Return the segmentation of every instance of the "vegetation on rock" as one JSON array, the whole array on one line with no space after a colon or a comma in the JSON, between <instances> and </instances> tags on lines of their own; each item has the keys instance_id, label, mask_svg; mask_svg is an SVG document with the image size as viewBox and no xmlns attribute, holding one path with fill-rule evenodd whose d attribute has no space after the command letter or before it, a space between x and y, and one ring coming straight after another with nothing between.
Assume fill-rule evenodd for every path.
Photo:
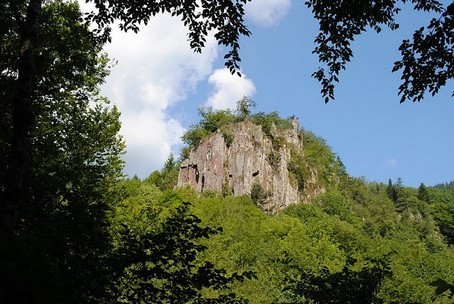
<instances>
[{"instance_id":1,"label":"vegetation on rock","mask_svg":"<svg viewBox=\"0 0 454 304\"><path fill-rule=\"evenodd\" d=\"M232 139L231 129L232 125L238 122L248 120L257 125L262 126L262 130L273 140L273 146L275 145L277 150L282 144L282 139L271 132L273 124L279 130L292 129L292 118L288 118L284 119L279 116L277 112L265 113L264 112L252 113L252 109L256 104L246 96L237 102L237 110L234 112L230 110L214 110L211 108L200 108L199 112L201 119L199 123L191 126L189 130L182 136L182 140L188 145L189 149L197 147L200 142L219 130L223 135L228 147Z\"/></svg>"}]
</instances>

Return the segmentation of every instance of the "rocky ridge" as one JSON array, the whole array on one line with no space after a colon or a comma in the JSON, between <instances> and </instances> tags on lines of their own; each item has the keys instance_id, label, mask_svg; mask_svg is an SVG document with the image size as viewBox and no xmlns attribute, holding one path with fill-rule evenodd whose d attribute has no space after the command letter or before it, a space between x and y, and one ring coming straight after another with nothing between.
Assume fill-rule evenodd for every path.
<instances>
[{"instance_id":1,"label":"rocky ridge","mask_svg":"<svg viewBox=\"0 0 454 304\"><path fill-rule=\"evenodd\" d=\"M303 153L302 134L298 130L298 120L293 120L291 129L278 130L273 124L269 134L265 133L260 125L256 125L250 121L246 120L232 125L229 130L231 137L229 141L219 130L201 142L189 153L189 157L181 163L177 187L191 186L199 193L210 190L239 195L248 195L255 196L257 204L264 210L275 213L290 205L305 201L320 192L324 192L323 188L315 186L307 187L313 190L309 193L305 193L303 189L299 189L298 184L288 169L288 165L293 153ZM311 170L304 183L311 183L315 185L317 181L317 171Z\"/></svg>"}]
</instances>

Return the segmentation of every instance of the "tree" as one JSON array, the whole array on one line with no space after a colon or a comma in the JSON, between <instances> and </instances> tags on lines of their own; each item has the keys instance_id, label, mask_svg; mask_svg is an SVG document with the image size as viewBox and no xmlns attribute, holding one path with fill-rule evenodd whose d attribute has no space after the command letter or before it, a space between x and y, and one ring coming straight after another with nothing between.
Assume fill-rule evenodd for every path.
<instances>
[{"instance_id":1,"label":"tree","mask_svg":"<svg viewBox=\"0 0 454 304\"><path fill-rule=\"evenodd\" d=\"M437 1L433 1L433 5L432 9L437 12L442 12L440 18L432 18L427 28L422 27L416 31L413 36L413 42L408 39L403 41L399 49L401 51L402 59L394 63L393 71L402 70L402 77L403 82L399 87L399 94L402 94L401 103L410 98L414 101L422 101L424 94L428 90L433 96L437 93L441 87L446 85L447 81L454 77L454 51L453 53L454 41L453 37L454 29L453 21L454 15L454 3L451 3L447 8L443 9ZM417 2L416 9L420 7L425 10L429 10L432 1L412 1Z\"/></svg>"},{"instance_id":2,"label":"tree","mask_svg":"<svg viewBox=\"0 0 454 304\"><path fill-rule=\"evenodd\" d=\"M41 302L46 303L77 303L95 301L104 291L104 285L109 276L109 264L105 261L110 249L106 216L109 206L111 186L121 177L123 165L121 157L125 145L118 133L120 128L119 113L116 108L108 105L108 101L100 96L98 87L108 73L108 59L101 53L102 43L96 39L83 21L77 4L55 1L42 7L40 38L42 42L36 49L35 73L37 77L34 86L33 98L36 102L34 112L35 122L30 132L26 175L23 181L21 191L22 203L16 209L18 222L13 233L0 233L0 247L4 249L0 254L0 302L5 303ZM5 109L0 116L10 123L13 110L11 103L14 94L10 86L15 80L16 75L14 55L15 41L19 38L9 29L2 38L5 44L3 73L0 78L0 108ZM5 144L0 151L0 159L5 159L12 148L9 144L13 132L9 126L0 135L0 141ZM5 189L10 176L4 173L9 167L3 161L0 165L0 189Z\"/></svg>"},{"instance_id":3,"label":"tree","mask_svg":"<svg viewBox=\"0 0 454 304\"><path fill-rule=\"evenodd\" d=\"M232 111L228 109L226 110L214 110L210 107L206 108L199 108L199 114L202 118L198 124L192 125L188 131L182 137L182 139L190 148L197 147L200 142L207 137L219 130L220 130L223 135L227 143L230 137L228 127L237 121L238 117L232 113Z\"/></svg>"},{"instance_id":4,"label":"tree","mask_svg":"<svg viewBox=\"0 0 454 304\"><path fill-rule=\"evenodd\" d=\"M247 96L243 96L240 100L239 99L236 104L236 108L237 116L241 119L239 120L243 120L250 117L251 115L251 111L256 105L254 101Z\"/></svg>"},{"instance_id":5,"label":"tree","mask_svg":"<svg viewBox=\"0 0 454 304\"><path fill-rule=\"evenodd\" d=\"M281 118L277 112L263 113L265 112L254 113L251 117L252 121L256 124L261 126L263 131L269 136L274 136L271 134L272 126L275 125L278 130L288 129L292 129L292 118Z\"/></svg>"},{"instance_id":6,"label":"tree","mask_svg":"<svg viewBox=\"0 0 454 304\"><path fill-rule=\"evenodd\" d=\"M389 178L388 183L386 190L387 193L389 198L395 203L397 203L399 196L400 192L400 188L397 184L393 184L391 178L390 180Z\"/></svg>"},{"instance_id":7,"label":"tree","mask_svg":"<svg viewBox=\"0 0 454 304\"><path fill-rule=\"evenodd\" d=\"M163 191L166 190L170 190L174 188L178 182L179 166L174 157L172 152L168 157L161 170L161 171L156 170L151 173L144 181L155 185Z\"/></svg>"},{"instance_id":8,"label":"tree","mask_svg":"<svg viewBox=\"0 0 454 304\"><path fill-rule=\"evenodd\" d=\"M333 303L352 304L357 303L366 304L373 303L377 300L376 295L379 289L381 283L385 277L391 274L388 262L384 260L370 261L359 270L353 270L352 267L356 261L354 259L350 259L340 272L332 273L326 267L322 269L320 274L315 274L310 271L302 271L301 280L291 282L287 288L293 291L296 296L304 297L305 299L315 303Z\"/></svg>"},{"instance_id":9,"label":"tree","mask_svg":"<svg viewBox=\"0 0 454 304\"><path fill-rule=\"evenodd\" d=\"M447 203L435 202L431 207L431 213L436 221L441 233L444 235L448 244L454 244L454 202Z\"/></svg>"},{"instance_id":10,"label":"tree","mask_svg":"<svg viewBox=\"0 0 454 304\"><path fill-rule=\"evenodd\" d=\"M417 197L418 199L427 203L428 203L430 199L426 186L425 187L424 183L421 183L419 187L418 188L418 193Z\"/></svg>"},{"instance_id":11,"label":"tree","mask_svg":"<svg viewBox=\"0 0 454 304\"><path fill-rule=\"evenodd\" d=\"M402 59L394 63L393 73L401 69L403 82L399 88L402 103L406 100L420 101L424 97L424 93L428 91L434 95L450 79L454 78L454 46L453 31L454 3L444 6L437 0L370 1L366 0L353 1L317 0L307 0L305 5L312 10L315 18L319 21L319 33L315 39L316 47L313 52L317 54L321 63L326 64L326 68L320 67L312 76L322 84L321 92L327 102L334 99L334 91L335 85L339 80L339 72L344 69L353 56L351 44L357 36L371 28L379 33L384 25L394 31L399 27L394 18L401 11L397 4L409 2L414 3L414 10L421 11L428 11L440 14L440 18L433 18L427 27L422 27L415 32L412 39L404 40L399 48L401 52Z\"/></svg>"},{"instance_id":12,"label":"tree","mask_svg":"<svg viewBox=\"0 0 454 304\"><path fill-rule=\"evenodd\" d=\"M7 231L13 231L16 223L19 203L23 187L23 180L28 158L27 147L28 149L29 134L34 124L34 107L33 96L35 77L35 52L37 40L39 24L39 17L41 13L42 0L30 0L27 7L23 2L10 1L2 4L2 19L6 26L13 25L14 28L1 31L3 35L2 40L9 34L13 33L20 38L17 47L21 51L12 62L13 66L8 65L4 66L4 62L0 63L2 67L2 74L5 70L13 74L17 74L17 78L13 82L16 91L12 94L11 105L11 137L9 140L9 153L6 159L8 165L6 169L6 181L1 189L0 198L0 233ZM24 16L24 6L26 8Z\"/></svg>"},{"instance_id":13,"label":"tree","mask_svg":"<svg viewBox=\"0 0 454 304\"><path fill-rule=\"evenodd\" d=\"M36 93L37 72L35 68L38 42L38 32L40 28L43 0L11 0L0 4L2 21L6 26L7 30L2 29L2 42L8 34L19 38L15 46L19 53L12 52L14 65L4 66L6 62L0 62L2 73L9 72L18 76L14 80L15 90L12 94L11 105L11 135L9 141L10 145L7 160L6 182L0 190L0 230L9 233L14 232L17 219L17 214L23 190L23 183L29 157L30 134L36 121L34 112L42 106L42 101L36 98ZM204 46L208 32L215 32L214 36L218 43L230 49L225 56L226 65L232 73L238 71L239 53L239 40L241 35L249 36L250 32L243 23L244 5L248 0L221 1L204 1L200 3L196 1L153 1L147 5L143 5L129 1L109 1L93 0L97 11L88 15L88 19L96 23L99 28L94 32L99 34L102 41L109 41L110 26L114 21L118 21L120 28L126 31L131 30L137 32L140 23L147 24L151 17L161 13L169 13L173 16L179 17L188 28L190 47L199 53Z\"/></svg>"},{"instance_id":14,"label":"tree","mask_svg":"<svg viewBox=\"0 0 454 304\"><path fill-rule=\"evenodd\" d=\"M122 184L129 189L129 195L115 207L111 221L112 225L111 232L115 243L114 256L113 260L115 276L110 287L111 293L108 303L243 303L242 299L238 298L231 292L229 284L241 281L255 276L250 272L227 274L224 269L217 267L200 255L208 248L201 243L222 230L207 227L201 224L201 220L190 212L191 204L182 202L178 193L174 191L168 191L162 192L153 185L136 181L126 181Z\"/></svg>"}]
</instances>

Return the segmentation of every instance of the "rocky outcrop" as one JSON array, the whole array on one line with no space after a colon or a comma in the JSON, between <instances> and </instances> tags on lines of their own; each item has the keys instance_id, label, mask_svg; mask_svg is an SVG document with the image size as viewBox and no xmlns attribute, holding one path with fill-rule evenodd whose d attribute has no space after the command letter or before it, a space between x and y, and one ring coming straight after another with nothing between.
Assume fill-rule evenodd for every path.
<instances>
[{"instance_id":1,"label":"rocky outcrop","mask_svg":"<svg viewBox=\"0 0 454 304\"><path fill-rule=\"evenodd\" d=\"M263 209L274 213L290 205L305 200L305 194L292 179L288 169L288 165L291 155L291 150L301 153L303 148L301 136L298 132L298 124L295 120L291 129L281 130L272 127L269 135L265 134L260 126L248 121L243 121L232 126L229 130L232 140L227 143L222 133L218 131L204 140L194 149L190 153L188 158L182 162L177 187L190 186L200 193L207 190L224 191L230 191L235 195L250 195L251 191L259 189L263 195L258 203Z\"/></svg>"}]
</instances>

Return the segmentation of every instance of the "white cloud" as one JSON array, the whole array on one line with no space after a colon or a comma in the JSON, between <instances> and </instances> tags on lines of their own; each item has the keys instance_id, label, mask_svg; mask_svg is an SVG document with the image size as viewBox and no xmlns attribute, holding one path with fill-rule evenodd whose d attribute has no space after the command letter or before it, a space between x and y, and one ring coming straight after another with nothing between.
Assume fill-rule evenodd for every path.
<instances>
[{"instance_id":1,"label":"white cloud","mask_svg":"<svg viewBox=\"0 0 454 304\"><path fill-rule=\"evenodd\" d=\"M123 119L123 124L122 133L127 140L128 152L125 156L128 168L129 174L137 174L143 177L151 172L151 170L161 168L163 163L172 150L172 146L179 143L179 139L184 131L183 127L174 119L163 116L163 112L149 111L143 111L135 115L129 115Z\"/></svg>"},{"instance_id":2,"label":"white cloud","mask_svg":"<svg viewBox=\"0 0 454 304\"><path fill-rule=\"evenodd\" d=\"M388 166L393 167L397 165L398 164L398 160L394 158L391 158L386 161L386 162Z\"/></svg>"},{"instance_id":3,"label":"white cloud","mask_svg":"<svg viewBox=\"0 0 454 304\"><path fill-rule=\"evenodd\" d=\"M234 109L236 105L237 100L246 95L251 96L255 94L256 90L254 83L243 73L241 77L231 74L227 68L215 70L208 80L208 82L214 86L214 91L205 104L214 108L215 109L228 109L226 108Z\"/></svg>"},{"instance_id":4,"label":"white cloud","mask_svg":"<svg viewBox=\"0 0 454 304\"><path fill-rule=\"evenodd\" d=\"M182 125L167 114L168 107L186 99L188 95L194 92L198 82L206 79L213 69L212 65L217 56L217 45L213 38L209 37L202 54L196 54L190 48L187 41L186 30L179 20L166 15L161 15L153 18L147 27L143 26L137 35L132 32L124 33L117 29L112 30L112 43L106 46L106 50L111 58L118 60L118 64L113 69L105 84L102 88L102 92L117 105L121 113L122 127L121 132L127 144L126 165L125 172L130 175L135 174L143 178L153 170L160 168L174 146L180 143L180 138L184 131Z\"/></svg>"},{"instance_id":5,"label":"white cloud","mask_svg":"<svg viewBox=\"0 0 454 304\"><path fill-rule=\"evenodd\" d=\"M246 5L246 17L259 25L263 27L270 27L276 25L287 13L291 6L291 0L253 0Z\"/></svg>"},{"instance_id":6,"label":"white cloud","mask_svg":"<svg viewBox=\"0 0 454 304\"><path fill-rule=\"evenodd\" d=\"M145 177L153 170L161 168L168 155L181 143L180 138L184 131L183 125L168 114L169 107L185 100L195 91L197 84L208 79L209 84L213 85L213 91L206 104L216 109L235 107L236 101L244 95L252 95L256 92L253 82L245 77L232 76L226 69L213 70L213 63L217 57L218 47L213 37L208 38L202 54L196 54L189 48L187 31L180 20L166 15L159 15L152 18L147 26L142 26L138 34L131 32L125 33L113 26L112 43L106 46L109 57L118 61L102 88L102 93L118 106L121 113L122 127L121 133L125 139L127 147L125 173L132 175L136 174L141 178ZM274 24L284 15L289 6L290 0L268 1L260 0L248 7L249 18L262 25L267 26ZM93 8L81 1L82 10L89 11Z\"/></svg>"},{"instance_id":7,"label":"white cloud","mask_svg":"<svg viewBox=\"0 0 454 304\"><path fill-rule=\"evenodd\" d=\"M138 34L121 32L117 28L113 32L113 42L105 48L110 56L119 62L109 78L107 87L118 93L118 102L122 104L127 103L140 102L141 106L152 105L164 109L173 103L184 100L189 92L193 91L197 83L206 77L212 71L212 64L217 55L217 46L213 38L209 40L203 54L195 54L188 46L186 30L178 20L166 15L154 17L148 27L142 27ZM131 95L135 96L139 100L130 100Z\"/></svg>"}]
</instances>

